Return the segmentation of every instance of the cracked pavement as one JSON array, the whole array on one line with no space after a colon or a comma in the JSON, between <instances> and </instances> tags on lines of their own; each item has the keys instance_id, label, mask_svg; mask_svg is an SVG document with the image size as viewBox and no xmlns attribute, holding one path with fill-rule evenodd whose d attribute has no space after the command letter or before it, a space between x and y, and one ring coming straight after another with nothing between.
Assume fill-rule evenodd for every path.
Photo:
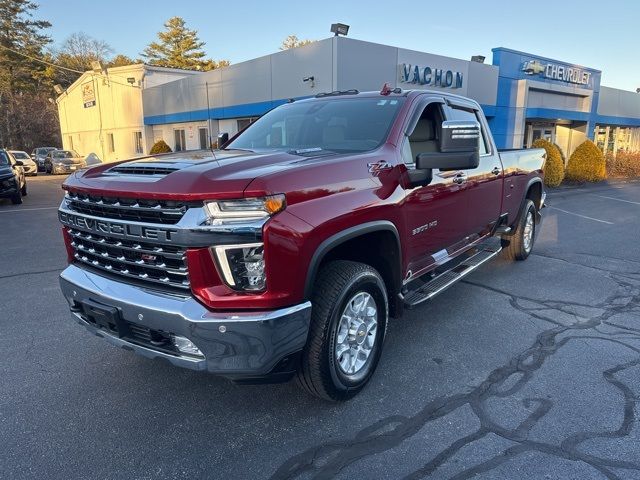
<instances>
[{"instance_id":1,"label":"cracked pavement","mask_svg":"<svg viewBox=\"0 0 640 480\"><path fill-rule=\"evenodd\" d=\"M533 254L526 262L493 261L427 304L391 323L380 365L369 386L353 400L344 404L329 404L305 395L293 385L237 386L206 374L185 371L135 356L91 336L71 320L57 286L57 272L64 266L65 256L54 209L19 212L6 203L0 203L0 235L6 248L0 254L0 287L4 291L0 335L0 478L423 478L640 479L640 427L637 414L640 397L640 227L640 183L629 182L551 191ZM30 180L30 194L23 207L57 205L59 179L40 177Z\"/></svg>"}]
</instances>

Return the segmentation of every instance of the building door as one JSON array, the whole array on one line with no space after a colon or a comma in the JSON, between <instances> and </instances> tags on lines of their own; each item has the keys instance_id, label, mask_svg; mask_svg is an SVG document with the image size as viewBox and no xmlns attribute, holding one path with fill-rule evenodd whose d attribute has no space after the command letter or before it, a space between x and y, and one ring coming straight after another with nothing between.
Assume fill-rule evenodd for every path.
<instances>
[{"instance_id":1,"label":"building door","mask_svg":"<svg viewBox=\"0 0 640 480\"><path fill-rule=\"evenodd\" d=\"M208 132L206 128L199 128L199 143L200 149L208 149L210 148L208 140Z\"/></svg>"},{"instance_id":2,"label":"building door","mask_svg":"<svg viewBox=\"0 0 640 480\"><path fill-rule=\"evenodd\" d=\"M530 149L534 141L539 139L543 139L555 144L555 125L553 124L527 123L527 138L526 147Z\"/></svg>"},{"instance_id":3,"label":"building door","mask_svg":"<svg viewBox=\"0 0 640 480\"><path fill-rule=\"evenodd\" d=\"M178 129L174 130L174 151L182 151L186 150L186 145L185 130L183 129Z\"/></svg>"}]
</instances>

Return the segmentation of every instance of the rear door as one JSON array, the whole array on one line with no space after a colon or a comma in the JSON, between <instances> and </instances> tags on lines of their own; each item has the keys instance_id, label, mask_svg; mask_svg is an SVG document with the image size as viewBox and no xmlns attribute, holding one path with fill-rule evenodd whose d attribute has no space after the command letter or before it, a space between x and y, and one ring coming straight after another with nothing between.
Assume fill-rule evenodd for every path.
<instances>
[{"instance_id":1,"label":"rear door","mask_svg":"<svg viewBox=\"0 0 640 480\"><path fill-rule=\"evenodd\" d=\"M480 161L478 168L464 171L466 178L466 186L467 216L466 220L467 232L475 237L484 236L491 232L501 213L503 193L503 168L500 157L491 140L484 116L473 103L457 102L449 102L447 109L447 118L453 120L476 121L480 123L482 134L479 144Z\"/></svg>"}]
</instances>

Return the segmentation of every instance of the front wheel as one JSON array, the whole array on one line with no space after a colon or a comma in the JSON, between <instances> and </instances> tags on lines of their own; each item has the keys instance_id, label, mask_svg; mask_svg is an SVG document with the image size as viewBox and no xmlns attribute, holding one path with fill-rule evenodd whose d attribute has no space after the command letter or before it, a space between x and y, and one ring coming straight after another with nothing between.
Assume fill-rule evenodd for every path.
<instances>
[{"instance_id":1,"label":"front wheel","mask_svg":"<svg viewBox=\"0 0 640 480\"><path fill-rule=\"evenodd\" d=\"M376 270L365 264L348 261L333 261L323 267L314 286L310 331L297 375L300 385L311 394L330 401L343 401L353 397L365 386L376 369L382 350L388 316L388 301L384 282Z\"/></svg>"},{"instance_id":2,"label":"front wheel","mask_svg":"<svg viewBox=\"0 0 640 480\"><path fill-rule=\"evenodd\" d=\"M507 237L502 239L504 257L510 260L522 261L528 258L531 252L535 240L536 230L536 226L535 222L536 216L536 207L532 200L526 199L516 230L512 236Z\"/></svg>"},{"instance_id":3,"label":"front wheel","mask_svg":"<svg viewBox=\"0 0 640 480\"><path fill-rule=\"evenodd\" d=\"M13 204L22 204L22 190L23 189L19 188L19 183L16 187L16 192L11 198L11 200Z\"/></svg>"}]
</instances>

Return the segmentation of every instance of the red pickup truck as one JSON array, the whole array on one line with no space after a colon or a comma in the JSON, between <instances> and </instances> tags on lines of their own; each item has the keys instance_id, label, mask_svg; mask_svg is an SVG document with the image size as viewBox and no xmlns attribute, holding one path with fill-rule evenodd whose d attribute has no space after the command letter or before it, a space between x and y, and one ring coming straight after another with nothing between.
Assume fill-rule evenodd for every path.
<instances>
[{"instance_id":1,"label":"red pickup truck","mask_svg":"<svg viewBox=\"0 0 640 480\"><path fill-rule=\"evenodd\" d=\"M532 250L544 203L543 175L544 151L535 149L498 152L479 104L469 99L444 93L383 88L379 93L333 92L285 104L269 112L214 151L181 152L107 164L72 174L63 185L66 192L59 210L70 265L61 274L61 287L75 318L97 336L147 357L164 359L175 365L219 374L238 382L283 381L295 376L308 392L329 400L345 400L358 393L370 379L379 360L389 318L425 302L501 252L509 258L524 261Z\"/></svg>"}]
</instances>

